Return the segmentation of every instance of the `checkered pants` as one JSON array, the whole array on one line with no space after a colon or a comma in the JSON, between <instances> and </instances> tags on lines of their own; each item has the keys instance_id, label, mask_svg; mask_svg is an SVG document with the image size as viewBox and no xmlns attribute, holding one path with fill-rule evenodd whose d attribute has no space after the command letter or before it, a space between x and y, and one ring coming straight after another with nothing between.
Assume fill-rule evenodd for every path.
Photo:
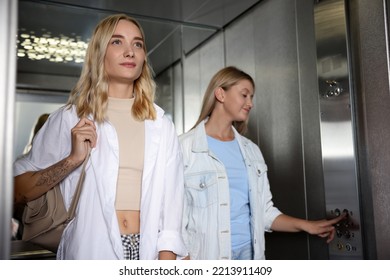
<instances>
[{"instance_id":1,"label":"checkered pants","mask_svg":"<svg viewBox=\"0 0 390 280\"><path fill-rule=\"evenodd\" d=\"M127 235L121 235L122 245L123 243L124 255L124 259L127 260L139 260L139 250L140 234L131 234Z\"/></svg>"}]
</instances>

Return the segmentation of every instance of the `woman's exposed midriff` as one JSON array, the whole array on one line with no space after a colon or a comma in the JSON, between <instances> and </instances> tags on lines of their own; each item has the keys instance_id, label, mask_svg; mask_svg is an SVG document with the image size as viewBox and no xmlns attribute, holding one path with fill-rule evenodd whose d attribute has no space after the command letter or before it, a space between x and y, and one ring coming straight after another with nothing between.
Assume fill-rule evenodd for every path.
<instances>
[{"instance_id":1,"label":"woman's exposed midriff","mask_svg":"<svg viewBox=\"0 0 390 280\"><path fill-rule=\"evenodd\" d=\"M116 211L117 215L117 218L119 226L120 232L123 235L131 234L135 234L140 232L140 211L132 210L118 210Z\"/></svg>"}]
</instances>

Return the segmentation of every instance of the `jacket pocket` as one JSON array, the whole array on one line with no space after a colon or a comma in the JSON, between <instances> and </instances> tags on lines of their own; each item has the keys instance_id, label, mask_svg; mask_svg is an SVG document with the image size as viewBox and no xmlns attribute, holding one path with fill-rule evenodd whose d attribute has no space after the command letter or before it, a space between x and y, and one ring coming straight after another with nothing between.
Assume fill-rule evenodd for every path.
<instances>
[{"instance_id":1,"label":"jacket pocket","mask_svg":"<svg viewBox=\"0 0 390 280\"><path fill-rule=\"evenodd\" d=\"M260 161L256 161L258 162L254 162L253 166L255 170L254 170L256 174L258 177L265 176L268 169L267 170L267 166L264 162Z\"/></svg>"},{"instance_id":2,"label":"jacket pocket","mask_svg":"<svg viewBox=\"0 0 390 280\"><path fill-rule=\"evenodd\" d=\"M249 180L254 180L252 184L252 186L256 189L258 193L262 193L264 190L264 185L267 181L267 165L262 161L253 161L251 165L251 175L249 176L253 177Z\"/></svg>"},{"instance_id":3,"label":"jacket pocket","mask_svg":"<svg viewBox=\"0 0 390 280\"><path fill-rule=\"evenodd\" d=\"M201 208L207 207L217 202L218 199L217 176L215 173L210 172L206 173L191 174L185 175L185 182L186 198L189 205L196 207L203 207Z\"/></svg>"}]
</instances>

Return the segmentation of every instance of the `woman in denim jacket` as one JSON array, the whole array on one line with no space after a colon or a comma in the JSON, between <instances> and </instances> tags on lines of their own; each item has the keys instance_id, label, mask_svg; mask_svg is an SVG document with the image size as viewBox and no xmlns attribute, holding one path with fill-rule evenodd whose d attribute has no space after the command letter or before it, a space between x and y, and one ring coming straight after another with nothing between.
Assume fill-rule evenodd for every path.
<instances>
[{"instance_id":1,"label":"woman in denim jacket","mask_svg":"<svg viewBox=\"0 0 390 280\"><path fill-rule=\"evenodd\" d=\"M253 106L254 86L254 81L248 74L234 67L226 67L215 74L211 80L204 96L201 113L194 127L188 132L179 137L182 148L184 160L185 184L185 195L182 232L191 259L265 259L265 231L274 231L294 232L303 231L323 237L329 242L334 238L334 226L343 216L331 220L309 221L289 216L282 213L273 205L267 174L267 167L259 147L242 135L246 131L249 114Z\"/></svg>"}]
</instances>

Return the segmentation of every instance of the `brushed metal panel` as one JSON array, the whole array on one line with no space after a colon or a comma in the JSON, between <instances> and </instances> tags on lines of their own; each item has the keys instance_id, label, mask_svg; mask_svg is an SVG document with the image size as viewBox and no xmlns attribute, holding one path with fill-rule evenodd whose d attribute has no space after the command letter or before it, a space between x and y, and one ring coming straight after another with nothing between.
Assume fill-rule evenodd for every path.
<instances>
[{"instance_id":1,"label":"brushed metal panel","mask_svg":"<svg viewBox=\"0 0 390 280\"><path fill-rule=\"evenodd\" d=\"M13 122L14 118L15 79L16 67L16 53L15 49L16 41L14 34L16 34L18 13L17 15L17 1L0 1L0 61L2 62L0 65L0 155L0 208L0 222L2 226L0 228L0 260L5 260L10 258L10 248L11 232L9 227L12 215L13 189L12 164L12 155L14 140Z\"/></svg>"},{"instance_id":2,"label":"brushed metal panel","mask_svg":"<svg viewBox=\"0 0 390 280\"><path fill-rule=\"evenodd\" d=\"M224 43L223 36L224 36L222 32L217 34L210 40L205 45L201 46L200 51L200 91L201 89L200 95L203 100L204 93L211 79L214 74L225 66L224 61Z\"/></svg>"},{"instance_id":3,"label":"brushed metal panel","mask_svg":"<svg viewBox=\"0 0 390 280\"><path fill-rule=\"evenodd\" d=\"M201 108L201 104L204 94L204 92L207 87L210 80L214 74L224 66L223 53L221 49L223 50L223 34L218 34L184 59L184 128L185 132L192 128L199 116Z\"/></svg>"},{"instance_id":4,"label":"brushed metal panel","mask_svg":"<svg viewBox=\"0 0 390 280\"><path fill-rule=\"evenodd\" d=\"M173 90L174 100L173 98L174 106L174 113L173 118L178 135L182 134L184 131L184 98L182 70L182 65L181 63L177 63L177 64L173 66Z\"/></svg>"},{"instance_id":5,"label":"brushed metal panel","mask_svg":"<svg viewBox=\"0 0 390 280\"><path fill-rule=\"evenodd\" d=\"M203 1L202 5L198 4L197 7L191 7L196 1L189 0L185 0L183 3L184 10L186 11L185 16L187 21L201 23L206 23L209 25L222 27L233 20L239 15L252 6L259 2L259 0L242 0L238 1L234 0L208 0Z\"/></svg>"},{"instance_id":6,"label":"brushed metal panel","mask_svg":"<svg viewBox=\"0 0 390 280\"><path fill-rule=\"evenodd\" d=\"M350 81L349 65L347 45L345 5L343 0L332 0L318 3L315 7L315 19L316 29L318 82L320 92L319 96L321 113L321 135L326 207L329 216L335 216L346 210L349 218L337 225L337 237L329 244L329 255L331 259L362 259L364 255L362 240L359 195L357 179L355 144L351 110L352 96Z\"/></svg>"},{"instance_id":7,"label":"brushed metal panel","mask_svg":"<svg viewBox=\"0 0 390 280\"><path fill-rule=\"evenodd\" d=\"M256 53L255 58L256 68L257 96L256 105L258 109L259 142L268 166L268 172L275 205L285 213L297 217L306 218L306 211L304 183L300 99L298 68L296 17L295 1L277 1L265 1L259 4L254 14L254 20L255 32L254 36ZM305 233L292 234L274 232L266 237L266 255L268 259L308 259L307 238Z\"/></svg>"},{"instance_id":8,"label":"brushed metal panel","mask_svg":"<svg viewBox=\"0 0 390 280\"><path fill-rule=\"evenodd\" d=\"M362 198L361 202L365 251L365 258L390 260L390 244L389 240L390 232L389 222L390 212L390 129L388 117L390 113L389 71L386 58L390 54L387 45L389 28L386 29L385 15L389 12L389 0L363 0L359 1L349 1L349 14L351 38L351 46L353 57L354 77L356 93L356 108L359 161L359 177L361 188Z\"/></svg>"},{"instance_id":9,"label":"brushed metal panel","mask_svg":"<svg viewBox=\"0 0 390 280\"><path fill-rule=\"evenodd\" d=\"M320 123L320 109L318 95L319 93L316 68L317 64L314 18L314 2L310 1L296 1L297 35L297 39L298 61L299 65L298 70L298 79L300 95L301 109L302 136L304 176L307 218L311 220L325 219L326 215L324 185L321 146ZM329 259L328 246L324 240L316 236L308 235L309 259Z\"/></svg>"},{"instance_id":10,"label":"brushed metal panel","mask_svg":"<svg viewBox=\"0 0 390 280\"><path fill-rule=\"evenodd\" d=\"M198 50L193 52L188 56L184 59L183 63L184 67L183 71L184 75L183 80L185 81L184 84L184 132L188 131L192 128L196 121L199 115L201 104L201 98L200 69L200 51Z\"/></svg>"},{"instance_id":11,"label":"brushed metal panel","mask_svg":"<svg viewBox=\"0 0 390 280\"><path fill-rule=\"evenodd\" d=\"M158 76L157 78L156 76L156 83L157 87L156 92L156 102L163 110L164 108L165 113L169 118L173 120L173 114L174 110L173 105L173 77L172 68L169 68Z\"/></svg>"},{"instance_id":12,"label":"brushed metal panel","mask_svg":"<svg viewBox=\"0 0 390 280\"><path fill-rule=\"evenodd\" d=\"M298 75L297 47L295 9L294 1L288 2L278 0L266 2L259 8L254 16L256 29L255 38L256 56L255 58L258 88L257 93L259 98L255 101L259 114L260 144L268 162L275 200L282 209L293 215L305 215L303 195L302 190L298 193L294 186L303 186L302 165L300 110ZM285 185L291 188L287 195L285 191Z\"/></svg>"},{"instance_id":13,"label":"brushed metal panel","mask_svg":"<svg viewBox=\"0 0 390 280\"><path fill-rule=\"evenodd\" d=\"M255 56L256 52L254 39L255 29L253 12L245 14L245 17L236 20L233 25L228 26L225 31L225 45L226 43L225 52L225 60L227 66L233 65L241 69L251 75L256 84L254 100L254 106L251 111L248 126L248 131L246 136L256 143L259 141L258 118L257 119L258 111L258 107L256 104L259 97L256 93L258 90L256 79L256 71Z\"/></svg>"}]
</instances>

